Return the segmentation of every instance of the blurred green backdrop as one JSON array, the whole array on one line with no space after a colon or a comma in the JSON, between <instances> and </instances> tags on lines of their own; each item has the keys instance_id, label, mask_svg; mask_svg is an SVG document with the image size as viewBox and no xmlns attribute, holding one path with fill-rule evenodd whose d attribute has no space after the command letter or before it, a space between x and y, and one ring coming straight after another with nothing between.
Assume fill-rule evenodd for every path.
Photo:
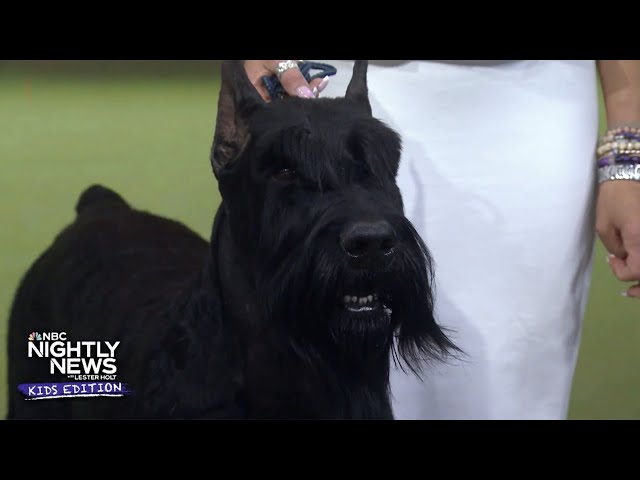
<instances>
[{"instance_id":1,"label":"blurred green backdrop","mask_svg":"<svg viewBox=\"0 0 640 480\"><path fill-rule=\"evenodd\" d=\"M64 225L73 220L75 203L80 192L91 183L101 183L115 189L136 207L180 220L207 239L219 197L208 159L215 119L218 84L218 62L211 61L1 61L0 66L0 232L0 419L6 415L7 376L6 359L6 323L11 300L21 276ZM593 281L572 398L570 419L611 419L640 418L640 304L619 295L624 288L608 271L603 247L598 243L595 258Z\"/></svg>"}]
</instances>

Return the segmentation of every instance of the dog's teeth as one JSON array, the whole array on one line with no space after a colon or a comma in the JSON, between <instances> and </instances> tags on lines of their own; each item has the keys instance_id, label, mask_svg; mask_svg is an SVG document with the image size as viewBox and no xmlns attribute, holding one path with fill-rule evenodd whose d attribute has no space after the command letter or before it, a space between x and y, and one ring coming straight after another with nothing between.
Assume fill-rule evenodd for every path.
<instances>
[{"instance_id":1,"label":"dog's teeth","mask_svg":"<svg viewBox=\"0 0 640 480\"><path fill-rule=\"evenodd\" d=\"M369 295L360 297L356 296L346 295L343 298L345 305L354 305L360 307L365 307L370 309L374 307L368 305L378 300L378 294L373 294Z\"/></svg>"}]
</instances>

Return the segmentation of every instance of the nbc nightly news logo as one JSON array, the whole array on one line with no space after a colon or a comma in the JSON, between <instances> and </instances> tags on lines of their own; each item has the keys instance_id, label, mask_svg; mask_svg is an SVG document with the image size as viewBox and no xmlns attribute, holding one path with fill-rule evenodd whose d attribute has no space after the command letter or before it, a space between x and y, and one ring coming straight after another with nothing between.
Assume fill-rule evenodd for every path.
<instances>
[{"instance_id":1,"label":"nbc nightly news logo","mask_svg":"<svg viewBox=\"0 0 640 480\"><path fill-rule=\"evenodd\" d=\"M29 400L69 398L80 397L121 397L130 393L127 385L116 380L117 376L116 351L121 342L95 341L68 341L66 332L44 332L40 333L35 331L28 334L27 353L29 358L49 358L49 375L66 375L71 381L59 383L25 383L18 386L19 391Z\"/></svg>"}]
</instances>

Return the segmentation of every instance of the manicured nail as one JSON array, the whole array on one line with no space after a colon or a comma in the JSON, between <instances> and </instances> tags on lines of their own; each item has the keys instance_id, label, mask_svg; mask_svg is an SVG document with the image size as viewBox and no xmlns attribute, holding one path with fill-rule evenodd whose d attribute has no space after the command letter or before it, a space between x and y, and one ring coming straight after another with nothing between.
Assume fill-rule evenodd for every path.
<instances>
[{"instance_id":1,"label":"manicured nail","mask_svg":"<svg viewBox=\"0 0 640 480\"><path fill-rule=\"evenodd\" d=\"M296 91L297 96L303 98L314 98L314 94L308 86L300 86Z\"/></svg>"},{"instance_id":2,"label":"manicured nail","mask_svg":"<svg viewBox=\"0 0 640 480\"><path fill-rule=\"evenodd\" d=\"M622 291L620 295L624 297L633 298L627 291L624 291L623 293Z\"/></svg>"},{"instance_id":3,"label":"manicured nail","mask_svg":"<svg viewBox=\"0 0 640 480\"><path fill-rule=\"evenodd\" d=\"M322 92L326 87L328 84L329 80L329 76L325 76L319 85L317 86L318 92Z\"/></svg>"},{"instance_id":4,"label":"manicured nail","mask_svg":"<svg viewBox=\"0 0 640 480\"><path fill-rule=\"evenodd\" d=\"M613 258L615 258L615 255L613 254L607 254L606 260L608 264L609 262L610 264L610 260Z\"/></svg>"},{"instance_id":5,"label":"manicured nail","mask_svg":"<svg viewBox=\"0 0 640 480\"><path fill-rule=\"evenodd\" d=\"M317 98L320 92L319 92L317 87L314 87L313 92L315 98Z\"/></svg>"}]
</instances>

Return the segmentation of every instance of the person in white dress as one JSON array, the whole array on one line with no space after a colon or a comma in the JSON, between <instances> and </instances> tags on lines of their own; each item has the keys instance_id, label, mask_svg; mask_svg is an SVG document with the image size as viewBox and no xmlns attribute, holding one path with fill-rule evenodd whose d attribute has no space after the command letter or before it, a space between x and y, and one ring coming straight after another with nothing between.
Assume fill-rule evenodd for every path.
<instances>
[{"instance_id":1,"label":"person in white dress","mask_svg":"<svg viewBox=\"0 0 640 480\"><path fill-rule=\"evenodd\" d=\"M640 129L640 61L523 60L515 61L369 61L368 86L373 115L399 132L403 140L403 154L397 180L405 203L405 212L432 251L436 270L436 313L439 324L452 331L451 338L466 354L461 360L430 368L423 381L395 369L391 379L394 415L398 419L566 419L585 309L589 291L596 229L611 255L608 260L614 274L623 282L640 282ZM265 100L270 99L259 78L276 73L288 94L309 98L343 96L352 73L353 61L319 60L337 67L336 76L307 83L293 60L247 60L246 70ZM609 131L598 144L598 78L603 86ZM631 298L640 298L640 284L630 285L624 293Z\"/></svg>"}]
</instances>

